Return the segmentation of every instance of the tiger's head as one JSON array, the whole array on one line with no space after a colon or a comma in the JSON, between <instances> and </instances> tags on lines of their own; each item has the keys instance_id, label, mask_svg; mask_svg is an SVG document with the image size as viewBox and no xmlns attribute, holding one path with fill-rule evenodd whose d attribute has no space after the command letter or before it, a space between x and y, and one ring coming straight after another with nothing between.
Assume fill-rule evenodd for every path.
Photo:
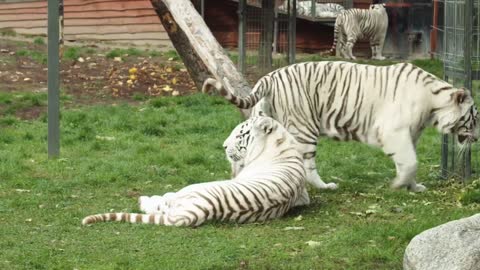
<instances>
[{"instance_id":1,"label":"tiger's head","mask_svg":"<svg viewBox=\"0 0 480 270\"><path fill-rule=\"evenodd\" d=\"M227 158L231 165L232 169L232 177L236 177L249 163L260 158L264 158L266 155L270 154L274 156L276 152L273 148L276 146L273 143L288 139L291 144L295 139L286 131L284 127L275 120L269 117L263 116L256 116L251 118L250 118L236 126L229 136L224 142L223 146L225 150Z\"/></svg>"},{"instance_id":2,"label":"tiger's head","mask_svg":"<svg viewBox=\"0 0 480 270\"><path fill-rule=\"evenodd\" d=\"M453 128L453 133L457 135L458 143L464 144L465 142L470 143L477 141L479 137L479 131L477 126L478 118L478 111L473 99L469 90L465 89L460 90L452 94L452 99L454 99L456 104L460 107L461 112L461 116Z\"/></svg>"},{"instance_id":3,"label":"tiger's head","mask_svg":"<svg viewBox=\"0 0 480 270\"><path fill-rule=\"evenodd\" d=\"M470 91L464 88L460 88L451 93L449 99L450 99L445 107L439 110L436 122L435 122L440 132L445 133L455 134L460 144L471 143L478 140L480 134L477 126L478 118L478 111Z\"/></svg>"},{"instance_id":4,"label":"tiger's head","mask_svg":"<svg viewBox=\"0 0 480 270\"><path fill-rule=\"evenodd\" d=\"M373 4L369 6L370 11L371 10L380 11L385 11L385 4Z\"/></svg>"}]
</instances>

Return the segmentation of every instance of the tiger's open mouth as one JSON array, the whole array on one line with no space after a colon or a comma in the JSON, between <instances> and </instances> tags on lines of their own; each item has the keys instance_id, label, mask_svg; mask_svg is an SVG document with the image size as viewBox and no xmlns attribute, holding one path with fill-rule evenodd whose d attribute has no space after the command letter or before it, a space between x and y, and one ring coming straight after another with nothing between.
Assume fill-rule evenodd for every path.
<instances>
[{"instance_id":1,"label":"tiger's open mouth","mask_svg":"<svg viewBox=\"0 0 480 270\"><path fill-rule=\"evenodd\" d=\"M475 138L471 132L464 132L457 134L457 139L460 144L476 142L478 138Z\"/></svg>"}]
</instances>

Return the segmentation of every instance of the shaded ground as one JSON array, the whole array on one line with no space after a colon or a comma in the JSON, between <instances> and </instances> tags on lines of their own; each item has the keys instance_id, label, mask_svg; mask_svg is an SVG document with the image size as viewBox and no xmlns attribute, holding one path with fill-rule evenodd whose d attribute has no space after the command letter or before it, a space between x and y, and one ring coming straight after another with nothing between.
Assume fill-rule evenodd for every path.
<instances>
[{"instance_id":1,"label":"shaded ground","mask_svg":"<svg viewBox=\"0 0 480 270\"><path fill-rule=\"evenodd\" d=\"M80 104L114 103L119 101L134 102L141 101L153 96L177 96L186 95L196 91L195 87L181 61L175 52L160 53L152 50L124 49L117 49L111 50L86 47L65 48L61 65L61 86L62 94L70 97L64 100L66 105L73 106ZM37 38L30 43L0 39L0 92L16 93L20 92L47 93L47 48L42 38ZM38 117L45 109L44 103L40 102L39 106L21 108L17 108L14 113L18 117L29 119ZM5 113L7 105L0 103L0 113Z\"/></svg>"}]
</instances>

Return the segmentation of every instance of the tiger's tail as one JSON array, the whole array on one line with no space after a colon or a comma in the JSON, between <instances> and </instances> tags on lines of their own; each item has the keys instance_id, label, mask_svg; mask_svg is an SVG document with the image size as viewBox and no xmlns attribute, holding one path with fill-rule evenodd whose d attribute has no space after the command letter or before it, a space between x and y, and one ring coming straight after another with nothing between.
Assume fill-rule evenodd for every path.
<instances>
[{"instance_id":1,"label":"tiger's tail","mask_svg":"<svg viewBox=\"0 0 480 270\"><path fill-rule=\"evenodd\" d=\"M257 82L252 91L249 95L245 97L241 97L234 94L224 88L222 84L218 81L214 79L210 78L206 79L203 85L202 90L203 93L209 93L213 88L222 96L231 103L238 107L240 109L249 109L255 106L259 101L259 100L268 95L273 85L273 79L268 75L263 77Z\"/></svg>"},{"instance_id":2,"label":"tiger's tail","mask_svg":"<svg viewBox=\"0 0 480 270\"><path fill-rule=\"evenodd\" d=\"M166 224L166 219L164 218L164 214L156 213L158 214L149 214L127 213L105 213L103 214L89 215L82 220L82 225L86 225L101 222L113 221L116 222L140 223L146 224L167 225L172 225L170 224Z\"/></svg>"}]
</instances>

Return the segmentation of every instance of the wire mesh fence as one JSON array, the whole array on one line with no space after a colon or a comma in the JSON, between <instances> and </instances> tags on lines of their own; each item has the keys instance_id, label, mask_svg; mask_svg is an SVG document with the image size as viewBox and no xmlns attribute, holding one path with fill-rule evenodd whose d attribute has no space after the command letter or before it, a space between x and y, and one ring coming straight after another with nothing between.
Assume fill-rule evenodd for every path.
<instances>
[{"instance_id":1,"label":"wire mesh fence","mask_svg":"<svg viewBox=\"0 0 480 270\"><path fill-rule=\"evenodd\" d=\"M435 53L444 63L444 79L450 83L457 87L465 87L471 90L474 97L478 104L480 93L479 84L480 74L480 22L479 18L480 0L434 0L434 12L439 17L434 19L434 24L432 28L434 42L438 43ZM463 179L469 178L473 174L480 172L480 148L475 144L470 147L463 147L457 143L455 136L450 135L442 137L442 174L443 178L452 177Z\"/></svg>"},{"instance_id":2,"label":"wire mesh fence","mask_svg":"<svg viewBox=\"0 0 480 270\"><path fill-rule=\"evenodd\" d=\"M321 22L333 24L338 13L347 8L352 7L353 0L257 0L233 0L239 3L239 13L242 18L239 23L244 25L244 29L240 30L239 45L239 58L242 63L240 68L250 82L255 82L258 78L275 69L295 62L295 49L296 42L295 38L296 32L295 26L297 17L314 22Z\"/></svg>"},{"instance_id":3,"label":"wire mesh fence","mask_svg":"<svg viewBox=\"0 0 480 270\"><path fill-rule=\"evenodd\" d=\"M289 62L289 40L292 36L290 34L291 29L289 16L292 16L291 9L293 0L273 1L249 0L244 3L239 5L239 13L243 15L243 20L244 30L239 39L243 44L239 45L239 57L243 62L243 72L249 82L254 82L267 73L277 68L287 65Z\"/></svg>"}]
</instances>

